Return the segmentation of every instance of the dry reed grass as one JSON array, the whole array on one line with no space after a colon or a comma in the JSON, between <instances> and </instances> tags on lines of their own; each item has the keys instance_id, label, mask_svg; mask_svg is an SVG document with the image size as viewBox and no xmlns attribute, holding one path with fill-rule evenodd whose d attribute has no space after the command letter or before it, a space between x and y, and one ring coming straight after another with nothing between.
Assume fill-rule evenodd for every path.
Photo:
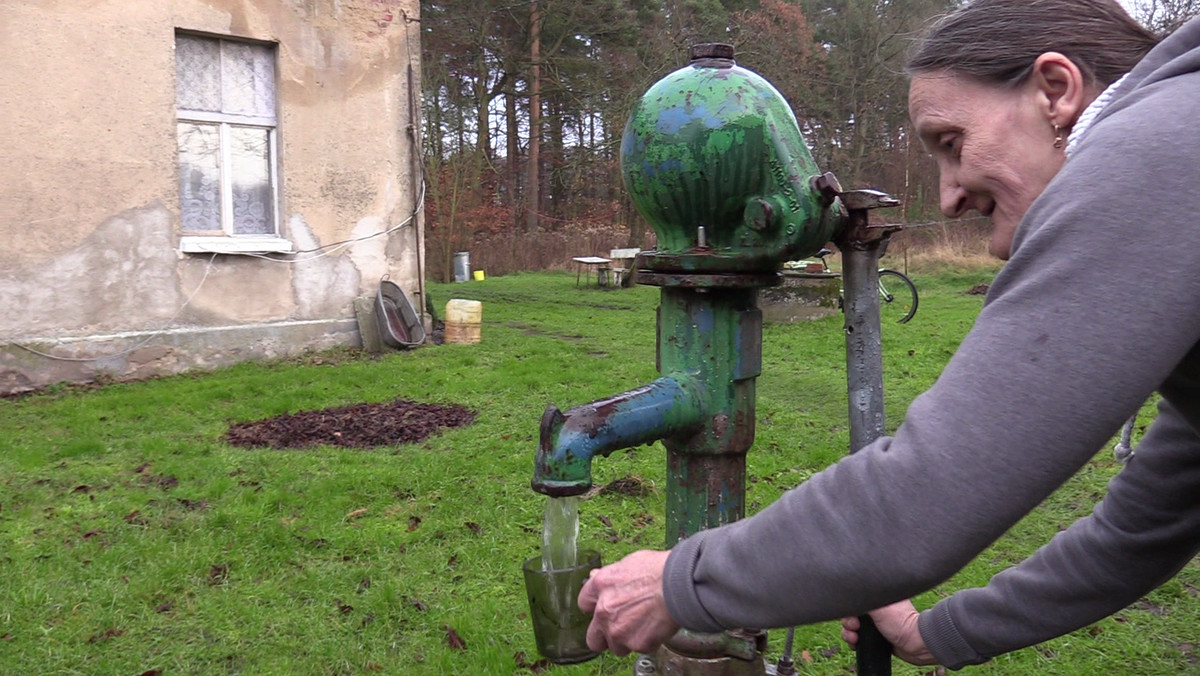
<instances>
[{"instance_id":1,"label":"dry reed grass","mask_svg":"<svg viewBox=\"0 0 1200 676\"><path fill-rule=\"evenodd\" d=\"M543 229L527 232L508 231L478 235L469 249L471 267L475 270L484 270L488 275L499 276L519 271L572 270L572 258L586 256L607 257L612 249L629 247L630 234L628 227L621 223L605 227L590 227L576 230L558 229ZM431 278L448 280L451 273L444 261L434 261L429 259L429 274ZM653 233L647 233L647 242L641 248L652 248L654 240Z\"/></svg>"},{"instance_id":2,"label":"dry reed grass","mask_svg":"<svg viewBox=\"0 0 1200 676\"><path fill-rule=\"evenodd\" d=\"M500 276L519 271L573 270L572 258L580 256L607 256L611 249L628 247L631 237L628 227L622 223L609 226L570 230L563 228L521 232L508 231L478 235L469 248L471 269L484 271L491 276ZM883 262L885 266L906 271L926 272L951 269L963 270L996 267L999 262L987 252L991 226L985 219L926 223L903 230L893 236ZM428 273L431 279L451 281L451 261L436 260L432 254L428 260ZM648 231L642 249L654 247L654 234ZM431 245L436 236L430 232ZM837 268L836 257L830 261Z\"/></svg>"},{"instance_id":3,"label":"dry reed grass","mask_svg":"<svg viewBox=\"0 0 1200 676\"><path fill-rule=\"evenodd\" d=\"M996 267L999 262L987 251L991 228L987 221L973 220L974 221L936 223L909 228L894 235L883 262L885 266L904 270L920 272L939 271L950 269L965 270Z\"/></svg>"}]
</instances>

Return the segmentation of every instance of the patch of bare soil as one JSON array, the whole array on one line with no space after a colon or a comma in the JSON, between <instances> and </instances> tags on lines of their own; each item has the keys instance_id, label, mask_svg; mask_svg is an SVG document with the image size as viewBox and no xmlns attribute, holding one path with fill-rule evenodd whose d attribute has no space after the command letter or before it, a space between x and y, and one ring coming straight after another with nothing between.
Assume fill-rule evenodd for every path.
<instances>
[{"instance_id":1,"label":"patch of bare soil","mask_svg":"<svg viewBox=\"0 0 1200 676\"><path fill-rule=\"evenodd\" d=\"M647 482L639 477L632 475L627 475L602 485L595 485L585 493L584 498L590 498L597 495L614 494L632 497L644 497L653 492L652 486Z\"/></svg>"},{"instance_id":2,"label":"patch of bare soil","mask_svg":"<svg viewBox=\"0 0 1200 676\"><path fill-rule=\"evenodd\" d=\"M388 403L366 403L283 415L268 419L234 424L224 436L224 440L232 445L246 448L267 447L279 449L300 448L324 444L352 448L372 448L418 442L438 433L443 429L464 426L473 422L477 412L458 405L427 404L399 399Z\"/></svg>"}]
</instances>

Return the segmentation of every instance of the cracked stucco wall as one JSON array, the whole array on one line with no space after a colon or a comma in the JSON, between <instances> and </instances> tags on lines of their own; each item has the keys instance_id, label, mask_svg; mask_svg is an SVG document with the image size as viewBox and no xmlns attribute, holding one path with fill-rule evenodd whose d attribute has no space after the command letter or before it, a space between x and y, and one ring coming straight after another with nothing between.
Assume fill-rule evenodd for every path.
<instances>
[{"instance_id":1,"label":"cracked stucco wall","mask_svg":"<svg viewBox=\"0 0 1200 676\"><path fill-rule=\"evenodd\" d=\"M7 161L0 164L0 320L0 393L105 374L134 377L357 342L353 298L374 293L379 278L389 274L421 309L421 217L389 234L341 247L324 256L291 264L242 256L181 253L176 161L174 40L177 30L276 43L280 234L302 251L382 232L410 218L415 204L414 148L408 130L420 113L409 109L409 72L419 73L418 0L35 0L6 0L0 4L0 44L5 45L5 68L0 69L0 135ZM13 346L17 344L78 361L54 361Z\"/></svg>"}]
</instances>

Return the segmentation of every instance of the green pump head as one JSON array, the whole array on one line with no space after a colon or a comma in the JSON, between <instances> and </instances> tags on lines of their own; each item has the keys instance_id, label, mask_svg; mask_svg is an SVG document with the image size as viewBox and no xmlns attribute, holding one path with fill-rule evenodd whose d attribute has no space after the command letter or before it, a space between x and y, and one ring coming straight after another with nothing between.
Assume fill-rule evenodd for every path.
<instances>
[{"instance_id":1,"label":"green pump head","mask_svg":"<svg viewBox=\"0 0 1200 676\"><path fill-rule=\"evenodd\" d=\"M800 258L819 250L832 237L842 220L841 203L824 196L812 183L820 173L801 135L795 116L780 93L760 75L736 65L730 45L709 44L693 46L691 64L670 74L652 86L636 105L623 133L621 160L625 185L637 207L657 233L657 249L644 256L643 265L650 270L681 273L759 273L776 271L784 261Z\"/></svg>"}]
</instances>

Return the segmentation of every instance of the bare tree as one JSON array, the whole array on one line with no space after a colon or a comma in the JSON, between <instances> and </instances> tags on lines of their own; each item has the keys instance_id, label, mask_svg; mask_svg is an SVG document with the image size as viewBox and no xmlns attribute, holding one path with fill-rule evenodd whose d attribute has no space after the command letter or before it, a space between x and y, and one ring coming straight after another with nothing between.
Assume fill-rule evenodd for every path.
<instances>
[{"instance_id":1,"label":"bare tree","mask_svg":"<svg viewBox=\"0 0 1200 676\"><path fill-rule=\"evenodd\" d=\"M1200 15L1200 0L1132 0L1125 5L1132 6L1132 15L1153 31L1161 33L1168 33L1174 30L1190 19Z\"/></svg>"}]
</instances>

